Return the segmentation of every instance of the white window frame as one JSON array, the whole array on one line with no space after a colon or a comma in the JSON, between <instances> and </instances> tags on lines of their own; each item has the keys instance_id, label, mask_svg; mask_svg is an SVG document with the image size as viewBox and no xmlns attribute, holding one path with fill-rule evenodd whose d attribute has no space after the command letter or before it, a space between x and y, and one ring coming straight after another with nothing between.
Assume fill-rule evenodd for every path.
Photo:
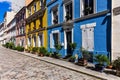
<instances>
[{"instance_id":1,"label":"white window frame","mask_svg":"<svg viewBox=\"0 0 120 80\"><path fill-rule=\"evenodd\" d=\"M35 2L34 4L34 12L38 11L37 10L37 7Z\"/></svg>"},{"instance_id":2,"label":"white window frame","mask_svg":"<svg viewBox=\"0 0 120 80\"><path fill-rule=\"evenodd\" d=\"M52 15L51 19L52 21L51 20L52 26L54 24L53 20L54 20L53 12L54 10L51 11L51 17ZM56 7L58 16L58 24L59 22L59 7L60 6Z\"/></svg>"},{"instance_id":3,"label":"white window frame","mask_svg":"<svg viewBox=\"0 0 120 80\"><path fill-rule=\"evenodd\" d=\"M83 5L83 3L84 5L83 0L80 0L80 17L81 17L85 16L83 12L84 9ZM92 13L96 13L97 11L97 0L94 0L94 12Z\"/></svg>"},{"instance_id":4,"label":"white window frame","mask_svg":"<svg viewBox=\"0 0 120 80\"><path fill-rule=\"evenodd\" d=\"M43 34L38 35L38 47L44 46ZM41 41L40 41L41 39L40 39L40 36L42 36L42 41L43 43L41 43ZM40 43L41 43L41 44Z\"/></svg>"},{"instance_id":5,"label":"white window frame","mask_svg":"<svg viewBox=\"0 0 120 80\"><path fill-rule=\"evenodd\" d=\"M80 28L82 30L82 47L85 48L86 50L88 50L88 51L93 51L94 50L94 28L96 26L96 23L90 23L90 24L81 25ZM93 30L93 35L92 36L93 36L93 41L92 42L93 44L92 44L92 48L89 48L90 45L89 44L88 45L85 45L86 43L84 43L84 39L85 39L85 37L83 37L84 34L83 33L84 30L88 30L89 29ZM89 37L87 37L88 39ZM87 46L86 48L85 46ZM88 42L87 43L88 43Z\"/></svg>"},{"instance_id":6,"label":"white window frame","mask_svg":"<svg viewBox=\"0 0 120 80\"><path fill-rule=\"evenodd\" d=\"M54 33L58 33L59 39L60 42L60 31L59 30L55 30L51 32L50 37L50 48L55 48L54 45L53 39L53 35Z\"/></svg>"},{"instance_id":7,"label":"white window frame","mask_svg":"<svg viewBox=\"0 0 120 80\"><path fill-rule=\"evenodd\" d=\"M72 18L74 19L74 0L70 1L69 1L63 5L63 21L66 21L66 17L65 19L66 13L65 6L70 3L72 2L72 9L73 7L72 11L73 9L72 14L73 14Z\"/></svg>"}]
</instances>

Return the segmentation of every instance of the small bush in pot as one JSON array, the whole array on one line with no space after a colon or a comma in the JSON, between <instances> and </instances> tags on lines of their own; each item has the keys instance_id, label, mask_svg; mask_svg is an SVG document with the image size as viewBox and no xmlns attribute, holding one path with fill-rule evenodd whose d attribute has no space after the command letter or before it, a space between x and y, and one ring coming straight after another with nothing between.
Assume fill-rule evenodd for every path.
<instances>
[{"instance_id":1,"label":"small bush in pot","mask_svg":"<svg viewBox=\"0 0 120 80\"><path fill-rule=\"evenodd\" d=\"M95 59L94 59L97 64L95 64L95 69L101 72L103 72L105 67L105 66L109 65L110 62L108 57L105 55L101 54L97 54L95 57Z\"/></svg>"},{"instance_id":2,"label":"small bush in pot","mask_svg":"<svg viewBox=\"0 0 120 80\"><path fill-rule=\"evenodd\" d=\"M113 66L116 70L116 75L119 76L120 76L120 57L117 58L117 59L113 61Z\"/></svg>"},{"instance_id":3,"label":"small bush in pot","mask_svg":"<svg viewBox=\"0 0 120 80\"><path fill-rule=\"evenodd\" d=\"M51 52L47 52L46 55L48 57L50 57L52 55Z\"/></svg>"},{"instance_id":4,"label":"small bush in pot","mask_svg":"<svg viewBox=\"0 0 120 80\"><path fill-rule=\"evenodd\" d=\"M56 53L60 53L58 52L62 49L62 45L60 44L55 44L54 46L56 50Z\"/></svg>"},{"instance_id":5,"label":"small bush in pot","mask_svg":"<svg viewBox=\"0 0 120 80\"><path fill-rule=\"evenodd\" d=\"M69 62L75 62L75 56L71 56L69 59Z\"/></svg>"},{"instance_id":6,"label":"small bush in pot","mask_svg":"<svg viewBox=\"0 0 120 80\"><path fill-rule=\"evenodd\" d=\"M47 51L45 47L40 47L38 50L39 54L38 55L42 57L43 56L47 53Z\"/></svg>"},{"instance_id":7,"label":"small bush in pot","mask_svg":"<svg viewBox=\"0 0 120 80\"><path fill-rule=\"evenodd\" d=\"M24 47L18 45L16 48L17 50L23 52L24 51Z\"/></svg>"},{"instance_id":8,"label":"small bush in pot","mask_svg":"<svg viewBox=\"0 0 120 80\"><path fill-rule=\"evenodd\" d=\"M69 45L71 49L72 53L73 55L73 53L76 48L77 44L75 43L70 43Z\"/></svg>"},{"instance_id":9,"label":"small bush in pot","mask_svg":"<svg viewBox=\"0 0 120 80\"><path fill-rule=\"evenodd\" d=\"M88 51L81 47L80 50L82 54L82 58L78 59L78 65L85 66L87 66L88 62L89 57L90 59L90 55L89 51Z\"/></svg>"},{"instance_id":10,"label":"small bush in pot","mask_svg":"<svg viewBox=\"0 0 120 80\"><path fill-rule=\"evenodd\" d=\"M9 48L9 44L8 41L5 45L6 48Z\"/></svg>"},{"instance_id":11,"label":"small bush in pot","mask_svg":"<svg viewBox=\"0 0 120 80\"><path fill-rule=\"evenodd\" d=\"M32 47L31 46L27 48L28 52L32 52Z\"/></svg>"},{"instance_id":12,"label":"small bush in pot","mask_svg":"<svg viewBox=\"0 0 120 80\"><path fill-rule=\"evenodd\" d=\"M37 54L38 50L38 47L34 47L33 46L32 51L33 54Z\"/></svg>"}]
</instances>

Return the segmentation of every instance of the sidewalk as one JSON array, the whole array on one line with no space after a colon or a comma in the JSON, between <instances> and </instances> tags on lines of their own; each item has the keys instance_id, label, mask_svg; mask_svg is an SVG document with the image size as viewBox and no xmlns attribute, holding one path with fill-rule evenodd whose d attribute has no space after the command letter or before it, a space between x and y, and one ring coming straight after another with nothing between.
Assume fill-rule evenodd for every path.
<instances>
[{"instance_id":1,"label":"sidewalk","mask_svg":"<svg viewBox=\"0 0 120 80\"><path fill-rule=\"evenodd\" d=\"M76 65L72 63L57 59L56 59L49 57L38 57L37 55L24 52L17 52L19 51L10 50L18 53L19 53L23 55L31 57L37 59L44 61L48 63L49 63L59 66L69 69L74 71L88 75L95 77L99 79L106 80L120 80L120 77L115 76L110 74L102 73L89 69L86 68L81 66Z\"/></svg>"}]
</instances>

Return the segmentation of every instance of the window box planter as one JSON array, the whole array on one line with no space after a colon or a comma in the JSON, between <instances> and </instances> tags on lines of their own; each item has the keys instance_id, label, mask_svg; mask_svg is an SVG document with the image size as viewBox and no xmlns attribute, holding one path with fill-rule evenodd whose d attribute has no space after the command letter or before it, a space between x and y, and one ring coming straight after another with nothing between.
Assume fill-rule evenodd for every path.
<instances>
[{"instance_id":1,"label":"window box planter","mask_svg":"<svg viewBox=\"0 0 120 80\"><path fill-rule=\"evenodd\" d=\"M87 66L88 62L86 59L82 58L80 59L78 59L78 63L77 64L81 66Z\"/></svg>"}]
</instances>

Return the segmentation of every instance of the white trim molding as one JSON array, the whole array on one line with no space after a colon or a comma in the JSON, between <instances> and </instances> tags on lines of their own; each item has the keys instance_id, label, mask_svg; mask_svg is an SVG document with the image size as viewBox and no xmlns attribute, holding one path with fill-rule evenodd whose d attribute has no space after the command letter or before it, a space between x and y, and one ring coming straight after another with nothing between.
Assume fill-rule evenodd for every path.
<instances>
[{"instance_id":1,"label":"white trim molding","mask_svg":"<svg viewBox=\"0 0 120 80\"><path fill-rule=\"evenodd\" d=\"M94 28L96 26L96 22L92 23L91 23L83 25L80 26L80 29L90 28Z\"/></svg>"}]
</instances>

